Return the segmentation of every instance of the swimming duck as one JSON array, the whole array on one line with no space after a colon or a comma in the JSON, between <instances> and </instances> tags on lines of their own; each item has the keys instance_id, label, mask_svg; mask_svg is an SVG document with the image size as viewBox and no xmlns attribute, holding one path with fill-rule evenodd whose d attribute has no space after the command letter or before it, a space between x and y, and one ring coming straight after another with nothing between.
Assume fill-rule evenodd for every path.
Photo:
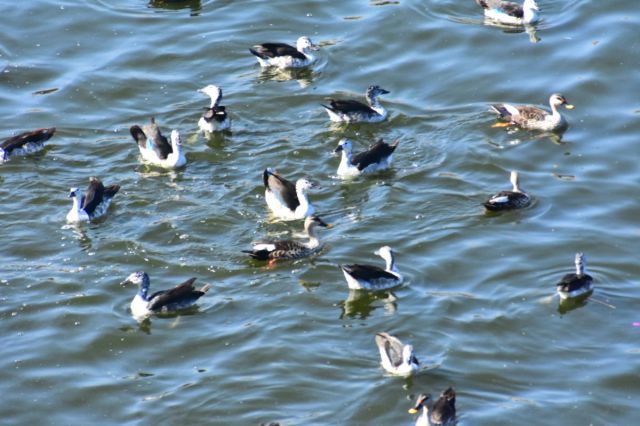
<instances>
[{"instance_id":1,"label":"swimming duck","mask_svg":"<svg viewBox=\"0 0 640 426\"><path fill-rule=\"evenodd\" d=\"M485 17L502 24L513 25L527 25L536 23L539 20L538 7L535 0L524 0L522 5L513 2L500 0L476 0L476 3L484 9Z\"/></svg>"},{"instance_id":2,"label":"swimming duck","mask_svg":"<svg viewBox=\"0 0 640 426\"><path fill-rule=\"evenodd\" d=\"M557 285L557 292L563 300L566 299L580 297L593 290L593 278L589 275L585 273L586 259L583 253L577 253L575 256L575 262L576 272L574 273L566 274Z\"/></svg>"},{"instance_id":3,"label":"swimming duck","mask_svg":"<svg viewBox=\"0 0 640 426\"><path fill-rule=\"evenodd\" d=\"M355 290L359 289L372 290L385 290L397 286L403 282L403 278L395 265L393 252L389 246L384 246L374 252L386 261L386 268L383 269L377 266L356 264L344 265L340 265L347 282L349 288Z\"/></svg>"},{"instance_id":4,"label":"swimming duck","mask_svg":"<svg viewBox=\"0 0 640 426\"><path fill-rule=\"evenodd\" d=\"M443 391L437 401L429 406L432 399L430 394L422 394L418 396L415 406L408 410L410 414L416 414L422 407L422 412L416 420L415 426L432 426L453 424L456 415L455 402L455 391L451 386Z\"/></svg>"},{"instance_id":5,"label":"swimming duck","mask_svg":"<svg viewBox=\"0 0 640 426\"><path fill-rule=\"evenodd\" d=\"M170 144L165 136L163 136L153 117L151 117L150 124L144 125L142 130L137 124L130 128L130 133L137 144L143 160L151 164L165 168L178 168L186 165L186 158L182 151L180 133L176 130L172 130Z\"/></svg>"},{"instance_id":6,"label":"swimming duck","mask_svg":"<svg viewBox=\"0 0 640 426\"><path fill-rule=\"evenodd\" d=\"M527 193L520 189L519 184L519 177L517 171L511 171L510 180L513 186L512 191L502 191L492 196L485 202L483 204L486 209L492 211L497 211L524 208L530 204L531 198Z\"/></svg>"},{"instance_id":7,"label":"swimming duck","mask_svg":"<svg viewBox=\"0 0 640 426\"><path fill-rule=\"evenodd\" d=\"M376 85L368 86L366 93L367 105L361 102L353 100L336 100L330 99L330 106L322 105L326 110L332 122L367 122L371 123L380 122L386 119L387 115L387 111L380 103L378 99L378 95L388 94L390 92Z\"/></svg>"},{"instance_id":8,"label":"swimming duck","mask_svg":"<svg viewBox=\"0 0 640 426\"><path fill-rule=\"evenodd\" d=\"M382 367L388 372L394 375L405 376L409 376L419 369L420 364L414 354L412 345L405 345L396 337L384 332L376 333L375 340L380 353Z\"/></svg>"},{"instance_id":9,"label":"swimming duck","mask_svg":"<svg viewBox=\"0 0 640 426\"><path fill-rule=\"evenodd\" d=\"M150 279L147 273L143 271L131 273L121 284L131 283L139 286L138 292L131 302L130 307L133 316L138 319L143 319L153 314L162 313L169 313L192 306L201 297L211 288L208 284L196 291L194 284L197 278L191 278L184 282L170 289L158 291L149 296Z\"/></svg>"},{"instance_id":10,"label":"swimming duck","mask_svg":"<svg viewBox=\"0 0 640 426\"><path fill-rule=\"evenodd\" d=\"M262 67L274 66L280 68L299 68L308 66L314 63L317 58L309 52L312 50L318 50L317 46L313 44L310 38L304 36L297 39L296 48L284 43L266 43L255 45L248 50L255 56Z\"/></svg>"},{"instance_id":11,"label":"swimming duck","mask_svg":"<svg viewBox=\"0 0 640 426\"><path fill-rule=\"evenodd\" d=\"M396 141L390 145L386 143L381 139L367 150L353 155L352 152L352 142L346 139L342 139L339 143L334 152L342 152L341 161L337 171L338 176L345 177L355 176L363 173L372 172L385 169L389 167L392 160L392 155L400 141Z\"/></svg>"},{"instance_id":12,"label":"swimming duck","mask_svg":"<svg viewBox=\"0 0 640 426\"><path fill-rule=\"evenodd\" d=\"M113 198L120 189L120 185L113 185L105 187L100 180L94 177L90 177L89 185L84 196L79 188L71 188L69 197L73 199L73 206L66 216L67 222L84 222L93 220L105 214Z\"/></svg>"},{"instance_id":13,"label":"swimming duck","mask_svg":"<svg viewBox=\"0 0 640 426\"><path fill-rule=\"evenodd\" d=\"M498 117L506 122L498 123L492 127L505 127L514 124L524 129L534 130L551 131L561 130L567 127L567 122L558 110L559 105L563 105L568 109L572 109L575 107L568 103L566 98L560 94L552 94L549 99L551 113L541 108L527 105L496 104L490 105L490 110L500 116Z\"/></svg>"},{"instance_id":14,"label":"swimming duck","mask_svg":"<svg viewBox=\"0 0 640 426\"><path fill-rule=\"evenodd\" d=\"M222 89L214 85L208 85L202 89L198 89L199 92L209 96L211 100L210 108L208 107L198 122L199 127L203 132L208 133L225 130L231 128L231 120L226 111L224 106L218 105L222 99Z\"/></svg>"},{"instance_id":15,"label":"swimming duck","mask_svg":"<svg viewBox=\"0 0 640 426\"><path fill-rule=\"evenodd\" d=\"M277 174L275 170L271 168L267 168L263 173L263 180L265 187L265 199L269 208L270 208L274 215L283 220L292 220L304 218L313 214L315 208L309 203L305 190L315 188L315 185L306 179L302 178L297 180L295 184Z\"/></svg>"},{"instance_id":16,"label":"swimming duck","mask_svg":"<svg viewBox=\"0 0 640 426\"><path fill-rule=\"evenodd\" d=\"M28 132L23 133L9 138L0 144L0 164L10 160L12 158L19 156L24 156L42 150L44 147L44 143L52 137L56 130L56 128L44 128Z\"/></svg>"},{"instance_id":17,"label":"swimming duck","mask_svg":"<svg viewBox=\"0 0 640 426\"><path fill-rule=\"evenodd\" d=\"M252 258L260 260L296 259L312 255L320 251L322 247L316 235L315 230L316 226L331 228L331 225L327 224L320 218L316 216L310 216L305 219L304 226L305 232L309 238L309 242L302 242L291 240L280 240L268 242L259 242L254 244L251 250L243 250L244 253L248 253Z\"/></svg>"}]
</instances>

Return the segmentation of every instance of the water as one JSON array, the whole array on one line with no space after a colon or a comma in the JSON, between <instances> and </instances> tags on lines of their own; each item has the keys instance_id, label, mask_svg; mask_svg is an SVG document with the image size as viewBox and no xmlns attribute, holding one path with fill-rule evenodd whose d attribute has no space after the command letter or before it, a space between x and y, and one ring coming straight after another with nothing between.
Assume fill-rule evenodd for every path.
<instances>
[{"instance_id":1,"label":"water","mask_svg":"<svg viewBox=\"0 0 640 426\"><path fill-rule=\"evenodd\" d=\"M122 1L81 2L33 0L4 9L0 49L2 137L38 127L58 127L45 152L0 166L0 217L2 228L0 389L4 424L255 424L274 420L286 425L413 424L407 410L416 394L456 386L460 425L531 424L633 424L637 421L638 367L637 260L639 234L637 205L639 110L636 95L640 47L636 1L539 1L544 19L534 36L482 25L481 12L473 1L326 2ZM302 224L268 222L260 176L265 166L276 166L286 177L308 176L322 187L310 195L319 213L335 227L320 233L327 245L321 256L267 268L239 253L257 238L298 233ZM118 285L129 273L142 268L152 276L152 290L170 287L192 276L213 287L195 311L138 325L127 310L136 288ZM577 108L566 113L571 126L561 139L495 128L486 104L499 101L544 105L551 92L562 92ZM141 165L127 128L153 115L164 130L180 129L189 163L184 171L163 172ZM350 294L337 265L346 262L381 262L371 252L385 243L393 247L408 284L389 293ZM380 138L401 140L391 171L345 183L333 178L340 159L331 152L345 135L361 148ZM258 41L293 41L304 34L323 46L314 71L262 73L247 48ZM370 83L392 91L383 100L391 119L379 125L331 126L320 105L330 96L361 97ZM123 186L106 218L81 228L65 227L69 186L85 186L92 175ZM373 335L385 330L411 342L428 370L410 380L385 376L380 368ZM584 251L596 283L595 300L569 311L559 310L553 284L572 267L575 251ZM223 88L234 131L205 141L195 125L208 100L195 90L213 82ZM479 204L492 193L507 188L511 169L520 170L522 186L536 198L532 208L510 214L486 215Z\"/></svg>"}]
</instances>

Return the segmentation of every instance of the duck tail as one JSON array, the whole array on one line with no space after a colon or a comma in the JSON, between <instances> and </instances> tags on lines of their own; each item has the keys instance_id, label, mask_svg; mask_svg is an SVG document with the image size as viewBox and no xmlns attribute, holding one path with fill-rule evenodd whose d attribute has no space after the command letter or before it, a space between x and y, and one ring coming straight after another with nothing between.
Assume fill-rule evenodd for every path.
<instances>
[{"instance_id":1,"label":"duck tail","mask_svg":"<svg viewBox=\"0 0 640 426\"><path fill-rule=\"evenodd\" d=\"M251 53L255 56L261 59L269 59L266 57L262 54L253 48L249 48L250 53Z\"/></svg>"},{"instance_id":2,"label":"duck tail","mask_svg":"<svg viewBox=\"0 0 640 426\"><path fill-rule=\"evenodd\" d=\"M138 125L134 125L130 127L130 133L136 143L141 147L146 147L146 140L147 138L143 130Z\"/></svg>"},{"instance_id":3,"label":"duck tail","mask_svg":"<svg viewBox=\"0 0 640 426\"><path fill-rule=\"evenodd\" d=\"M497 114L498 115L503 118L507 118L511 116L511 115L505 107L501 104L493 104L491 105L490 106L490 111Z\"/></svg>"},{"instance_id":4,"label":"duck tail","mask_svg":"<svg viewBox=\"0 0 640 426\"><path fill-rule=\"evenodd\" d=\"M243 253L248 253L251 258L259 260L268 260L268 253L270 253L266 250L242 250Z\"/></svg>"}]
</instances>

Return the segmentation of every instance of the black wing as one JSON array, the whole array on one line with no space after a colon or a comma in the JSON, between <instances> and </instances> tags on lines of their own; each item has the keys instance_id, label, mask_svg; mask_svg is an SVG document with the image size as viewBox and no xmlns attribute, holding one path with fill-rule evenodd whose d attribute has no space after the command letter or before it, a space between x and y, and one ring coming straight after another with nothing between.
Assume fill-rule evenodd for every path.
<instances>
[{"instance_id":1,"label":"black wing","mask_svg":"<svg viewBox=\"0 0 640 426\"><path fill-rule=\"evenodd\" d=\"M297 194L295 184L277 174L264 170L263 178L265 185L269 190L278 194L287 207L293 211L300 205Z\"/></svg>"},{"instance_id":2,"label":"black wing","mask_svg":"<svg viewBox=\"0 0 640 426\"><path fill-rule=\"evenodd\" d=\"M251 53L263 59L273 58L278 57L286 56L290 56L298 59L305 60L306 58L302 53L292 46L284 43L266 43L262 44L256 45L249 49Z\"/></svg>"},{"instance_id":3,"label":"black wing","mask_svg":"<svg viewBox=\"0 0 640 426\"><path fill-rule=\"evenodd\" d=\"M500 7L505 13L511 16L518 18L523 18L524 14L524 12L522 6L516 3L504 1L505 2L501 2Z\"/></svg>"},{"instance_id":4,"label":"black wing","mask_svg":"<svg viewBox=\"0 0 640 426\"><path fill-rule=\"evenodd\" d=\"M454 418L456 413L455 404L455 391L450 387L444 391L436 402L435 402L430 411L430 419L432 424L446 424Z\"/></svg>"},{"instance_id":5,"label":"black wing","mask_svg":"<svg viewBox=\"0 0 640 426\"><path fill-rule=\"evenodd\" d=\"M82 204L82 208L86 213L90 215L94 212L97 207L103 200L104 193L105 189L101 181L97 178L91 177L90 180L89 185L83 197Z\"/></svg>"},{"instance_id":6,"label":"black wing","mask_svg":"<svg viewBox=\"0 0 640 426\"><path fill-rule=\"evenodd\" d=\"M130 133L133 138L136 142L140 148L145 149L146 147L147 137L143 130L137 125L135 125L130 127Z\"/></svg>"},{"instance_id":7,"label":"black wing","mask_svg":"<svg viewBox=\"0 0 640 426\"><path fill-rule=\"evenodd\" d=\"M381 268L373 265L352 264L350 265L342 265L341 268L350 275L357 279L360 279L369 281L383 278L384 279L397 279L396 276Z\"/></svg>"},{"instance_id":8,"label":"black wing","mask_svg":"<svg viewBox=\"0 0 640 426\"><path fill-rule=\"evenodd\" d=\"M181 304L187 302L196 300L204 294L204 292L197 290L195 290L194 285L196 278L194 277L171 289L167 290L159 291L151 295L149 299L150 301L148 308L153 311L161 310L165 306L175 304Z\"/></svg>"},{"instance_id":9,"label":"black wing","mask_svg":"<svg viewBox=\"0 0 640 426\"><path fill-rule=\"evenodd\" d=\"M44 129L39 129L29 132L22 133L5 140L0 146L7 153L28 143L43 143L52 137L56 130L55 128L42 128Z\"/></svg>"},{"instance_id":10,"label":"black wing","mask_svg":"<svg viewBox=\"0 0 640 426\"><path fill-rule=\"evenodd\" d=\"M374 114L378 113L367 105L358 101L352 100L332 100L330 101L331 109L335 111L347 114L351 113Z\"/></svg>"},{"instance_id":11,"label":"black wing","mask_svg":"<svg viewBox=\"0 0 640 426\"><path fill-rule=\"evenodd\" d=\"M173 152L171 145L165 136L161 132L158 126L155 122L154 118L151 118L151 123L144 126L144 134L151 140L154 150L160 159L165 159Z\"/></svg>"},{"instance_id":12,"label":"black wing","mask_svg":"<svg viewBox=\"0 0 640 426\"><path fill-rule=\"evenodd\" d=\"M388 157L393 153L399 142L397 141L390 145L386 143L381 139L368 150L357 154L352 157L352 164L357 166L358 170L363 170L367 167L372 164L378 163Z\"/></svg>"},{"instance_id":13,"label":"black wing","mask_svg":"<svg viewBox=\"0 0 640 426\"><path fill-rule=\"evenodd\" d=\"M569 292L577 290L591 283L593 279L590 275L586 274L579 277L575 273L571 273L565 275L557 285L558 289L562 291Z\"/></svg>"},{"instance_id":14,"label":"black wing","mask_svg":"<svg viewBox=\"0 0 640 426\"><path fill-rule=\"evenodd\" d=\"M223 122L228 117L225 110L225 106L215 106L213 107L207 108L202 117L208 122L214 120L218 122Z\"/></svg>"}]
</instances>

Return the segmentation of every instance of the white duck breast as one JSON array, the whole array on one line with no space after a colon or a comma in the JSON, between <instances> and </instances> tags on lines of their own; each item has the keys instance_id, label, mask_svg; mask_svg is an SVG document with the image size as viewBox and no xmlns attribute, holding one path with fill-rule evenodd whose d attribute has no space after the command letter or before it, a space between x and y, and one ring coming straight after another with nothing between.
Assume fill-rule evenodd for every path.
<instances>
[{"instance_id":1,"label":"white duck breast","mask_svg":"<svg viewBox=\"0 0 640 426\"><path fill-rule=\"evenodd\" d=\"M403 277L396 268L393 253L389 246L384 246L374 253L384 258L386 265L386 269L371 265L352 264L348 265L340 265L346 280L349 288L355 290L385 290L400 285L403 281Z\"/></svg>"},{"instance_id":2,"label":"white duck breast","mask_svg":"<svg viewBox=\"0 0 640 426\"><path fill-rule=\"evenodd\" d=\"M79 188L71 188L69 197L73 199L73 206L66 216L68 222L83 222L92 220L105 214L111 203L111 200L120 189L120 185L113 185L105 187L99 179L91 176L88 188L85 195Z\"/></svg>"},{"instance_id":3,"label":"white duck breast","mask_svg":"<svg viewBox=\"0 0 640 426\"><path fill-rule=\"evenodd\" d=\"M387 111L379 102L378 97L383 94L388 94L390 92L378 86L369 86L366 92L366 99L368 104L353 100L338 100L330 99L329 106L323 105L329 116L331 121L336 122L366 122L373 123L380 122L386 119L387 115Z\"/></svg>"},{"instance_id":4,"label":"white duck breast","mask_svg":"<svg viewBox=\"0 0 640 426\"><path fill-rule=\"evenodd\" d=\"M249 49L249 50L256 58L262 67L274 66L280 68L299 68L308 66L314 63L316 59L311 53L312 50L319 50L308 37L300 37L297 41L295 48L285 43L265 43L256 45Z\"/></svg>"},{"instance_id":5,"label":"white duck breast","mask_svg":"<svg viewBox=\"0 0 640 426\"><path fill-rule=\"evenodd\" d=\"M213 133L213 132L226 130L231 127L231 120L226 111L225 106L221 106L220 103L222 99L222 89L214 85L209 85L199 90L198 91L210 97L211 101L210 105L199 120L198 125L201 130L206 133Z\"/></svg>"},{"instance_id":6,"label":"white duck breast","mask_svg":"<svg viewBox=\"0 0 640 426\"><path fill-rule=\"evenodd\" d=\"M390 145L386 143L381 139L367 150L354 155L352 152L352 144L349 140L343 139L334 151L342 153L340 164L337 171L338 176L345 177L349 177L356 176L363 173L368 173L386 169L390 166L392 159L392 155L399 143L399 140Z\"/></svg>"},{"instance_id":7,"label":"white duck breast","mask_svg":"<svg viewBox=\"0 0 640 426\"><path fill-rule=\"evenodd\" d=\"M494 124L494 127L508 126L510 124L514 124L524 129L548 131L561 131L567 128L567 122L563 115L558 111L558 107L563 105L568 109L572 109L575 107L568 103L567 99L561 94L553 94L549 99L551 113L539 107L526 105L494 104L490 106L490 111L498 114L499 118L507 123Z\"/></svg>"},{"instance_id":8,"label":"white duck breast","mask_svg":"<svg viewBox=\"0 0 640 426\"><path fill-rule=\"evenodd\" d=\"M265 199L268 206L274 215L278 218L284 220L292 220L304 218L313 214L314 208L309 202L305 191L316 186L306 179L300 179L294 184L276 173L272 168L267 168L263 173L263 180L265 187Z\"/></svg>"},{"instance_id":9,"label":"white duck breast","mask_svg":"<svg viewBox=\"0 0 640 426\"><path fill-rule=\"evenodd\" d=\"M534 0L525 0L522 5L513 2L500 0L476 0L476 3L484 9L484 13L487 18L498 23L509 25L524 25L535 24L539 19L539 8Z\"/></svg>"},{"instance_id":10,"label":"white duck breast","mask_svg":"<svg viewBox=\"0 0 640 426\"><path fill-rule=\"evenodd\" d=\"M187 161L182 149L181 138L177 129L171 132L170 142L162 133L152 117L150 124L146 125L141 129L137 124L131 127L130 132L139 149L140 154L144 162L148 163L161 167L171 169L183 167Z\"/></svg>"},{"instance_id":11,"label":"white duck breast","mask_svg":"<svg viewBox=\"0 0 640 426\"><path fill-rule=\"evenodd\" d=\"M583 253L577 253L575 257L575 262L576 272L564 275L560 282L556 285L557 291L561 298L562 299L577 298L585 295L593 290L593 278L585 272L586 262L586 258Z\"/></svg>"},{"instance_id":12,"label":"white duck breast","mask_svg":"<svg viewBox=\"0 0 640 426\"><path fill-rule=\"evenodd\" d=\"M381 359L381 365L386 371L394 375L405 376L410 376L420 368L420 364L414 354L412 345L404 345L398 338L383 332L376 334L375 340L378 347Z\"/></svg>"},{"instance_id":13,"label":"white duck breast","mask_svg":"<svg viewBox=\"0 0 640 426\"><path fill-rule=\"evenodd\" d=\"M139 290L131 302L130 307L133 316L138 320L142 320L154 314L161 313L168 313L187 308L195 304L199 298L203 296L209 289L209 285L204 286L197 291L193 285L197 278L192 278L173 288L156 292L148 296L150 284L150 278L144 271L138 271L133 273L120 284L132 283L139 286Z\"/></svg>"},{"instance_id":14,"label":"white duck breast","mask_svg":"<svg viewBox=\"0 0 640 426\"><path fill-rule=\"evenodd\" d=\"M22 133L7 139L0 144L0 164L10 160L15 157L24 156L37 152L44 149L44 143L50 139L54 134L56 130L55 128L44 128L28 132Z\"/></svg>"},{"instance_id":15,"label":"white duck breast","mask_svg":"<svg viewBox=\"0 0 640 426\"><path fill-rule=\"evenodd\" d=\"M282 240L266 242L259 242L254 244L251 250L243 250L244 253L248 253L253 259L262 260L295 259L305 257L319 252L322 248L314 229L318 226L329 228L332 227L317 216L310 216L305 219L304 229L309 239L307 242L303 242L291 240Z\"/></svg>"}]
</instances>

